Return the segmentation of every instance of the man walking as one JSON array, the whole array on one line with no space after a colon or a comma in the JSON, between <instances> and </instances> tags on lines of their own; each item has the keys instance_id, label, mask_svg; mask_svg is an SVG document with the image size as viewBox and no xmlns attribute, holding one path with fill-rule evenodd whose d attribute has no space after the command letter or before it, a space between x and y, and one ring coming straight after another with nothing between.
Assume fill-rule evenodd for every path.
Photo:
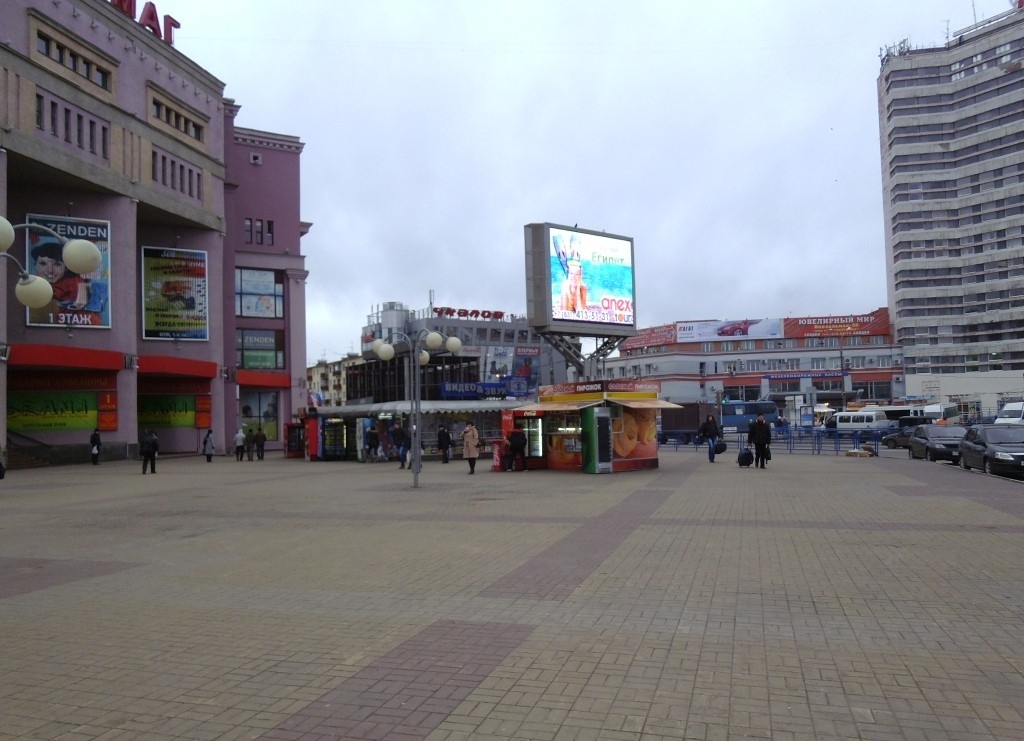
<instances>
[{"instance_id":1,"label":"man walking","mask_svg":"<svg viewBox=\"0 0 1024 741\"><path fill-rule=\"evenodd\" d=\"M265 448L265 444L267 440L267 436L260 425L260 427L258 427L254 437L254 441L257 460L261 461L264 460Z\"/></svg>"},{"instance_id":2,"label":"man walking","mask_svg":"<svg viewBox=\"0 0 1024 741\"><path fill-rule=\"evenodd\" d=\"M763 414L758 414L756 420L749 425L747 439L748 444L753 444L755 449L755 453L754 468L766 469L766 463L770 456L771 427L766 421Z\"/></svg>"},{"instance_id":3,"label":"man walking","mask_svg":"<svg viewBox=\"0 0 1024 741\"><path fill-rule=\"evenodd\" d=\"M151 470L154 475L156 473L155 466L155 461L159 450L158 437L150 430L146 430L143 435L140 441L140 451L142 458L142 472L144 476L147 472L147 469Z\"/></svg>"},{"instance_id":4,"label":"man walking","mask_svg":"<svg viewBox=\"0 0 1024 741\"><path fill-rule=\"evenodd\" d=\"M400 469L406 468L406 456L408 451L409 439L406 432L396 420L392 432L392 444L396 447L400 462Z\"/></svg>"}]
</instances>

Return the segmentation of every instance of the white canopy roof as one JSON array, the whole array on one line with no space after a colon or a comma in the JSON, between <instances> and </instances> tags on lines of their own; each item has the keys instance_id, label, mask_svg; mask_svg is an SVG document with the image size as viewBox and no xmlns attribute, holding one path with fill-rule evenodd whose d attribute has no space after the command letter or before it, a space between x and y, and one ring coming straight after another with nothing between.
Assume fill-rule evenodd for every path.
<instances>
[{"instance_id":1,"label":"white canopy roof","mask_svg":"<svg viewBox=\"0 0 1024 741\"><path fill-rule=\"evenodd\" d=\"M425 400L420 403L421 414L442 413L466 413L496 411L516 408L523 404L522 400L485 399L481 400ZM411 402L407 400L325 407L317 407L317 415L323 417L372 417L380 415L406 414L411 412Z\"/></svg>"}]
</instances>

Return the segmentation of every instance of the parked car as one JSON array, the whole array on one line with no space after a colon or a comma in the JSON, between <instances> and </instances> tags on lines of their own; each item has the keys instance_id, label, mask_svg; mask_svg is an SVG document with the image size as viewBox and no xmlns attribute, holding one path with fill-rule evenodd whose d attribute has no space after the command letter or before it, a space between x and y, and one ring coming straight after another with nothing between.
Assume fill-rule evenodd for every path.
<instances>
[{"instance_id":1,"label":"parked car","mask_svg":"<svg viewBox=\"0 0 1024 741\"><path fill-rule=\"evenodd\" d=\"M966 428L958 425L938 424L924 424L916 427L909 440L908 453L911 459L920 458L932 461L945 460L955 463L959 462L960 452L960 442L968 432Z\"/></svg>"},{"instance_id":2,"label":"parked car","mask_svg":"<svg viewBox=\"0 0 1024 741\"><path fill-rule=\"evenodd\" d=\"M888 449L903 448L909 448L909 444L910 438L916 427L903 427L894 432L887 434L882 437L880 442Z\"/></svg>"},{"instance_id":3,"label":"parked car","mask_svg":"<svg viewBox=\"0 0 1024 741\"><path fill-rule=\"evenodd\" d=\"M1024 473L1024 425L992 424L981 424L970 428L959 445L960 465L963 469L979 468L989 474L999 473L1020 475Z\"/></svg>"}]
</instances>

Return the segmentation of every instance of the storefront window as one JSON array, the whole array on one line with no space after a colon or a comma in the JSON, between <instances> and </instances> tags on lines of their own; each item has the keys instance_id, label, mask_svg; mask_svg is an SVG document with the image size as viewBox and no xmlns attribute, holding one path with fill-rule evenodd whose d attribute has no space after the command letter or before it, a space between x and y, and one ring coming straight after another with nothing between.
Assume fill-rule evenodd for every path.
<instances>
[{"instance_id":1,"label":"storefront window","mask_svg":"<svg viewBox=\"0 0 1024 741\"><path fill-rule=\"evenodd\" d=\"M275 441L279 439L278 428L278 392L243 391L240 395L242 426L244 431L261 429L266 434L268 441Z\"/></svg>"},{"instance_id":2,"label":"storefront window","mask_svg":"<svg viewBox=\"0 0 1024 741\"><path fill-rule=\"evenodd\" d=\"M284 318L284 281L282 272L246 269L238 268L235 272L235 316L259 318Z\"/></svg>"}]
</instances>

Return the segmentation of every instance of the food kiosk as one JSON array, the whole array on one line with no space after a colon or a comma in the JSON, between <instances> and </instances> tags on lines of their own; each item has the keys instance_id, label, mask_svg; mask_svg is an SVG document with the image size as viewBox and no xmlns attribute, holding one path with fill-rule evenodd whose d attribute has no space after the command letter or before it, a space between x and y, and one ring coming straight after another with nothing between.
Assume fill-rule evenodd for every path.
<instances>
[{"instance_id":1,"label":"food kiosk","mask_svg":"<svg viewBox=\"0 0 1024 741\"><path fill-rule=\"evenodd\" d=\"M544 468L592 473L609 473L658 468L658 409L680 407L658 398L661 388L660 381L622 380L606 380L542 386L538 401L505 412L503 416L503 433L506 438L516 423L527 433L527 468Z\"/></svg>"}]
</instances>

